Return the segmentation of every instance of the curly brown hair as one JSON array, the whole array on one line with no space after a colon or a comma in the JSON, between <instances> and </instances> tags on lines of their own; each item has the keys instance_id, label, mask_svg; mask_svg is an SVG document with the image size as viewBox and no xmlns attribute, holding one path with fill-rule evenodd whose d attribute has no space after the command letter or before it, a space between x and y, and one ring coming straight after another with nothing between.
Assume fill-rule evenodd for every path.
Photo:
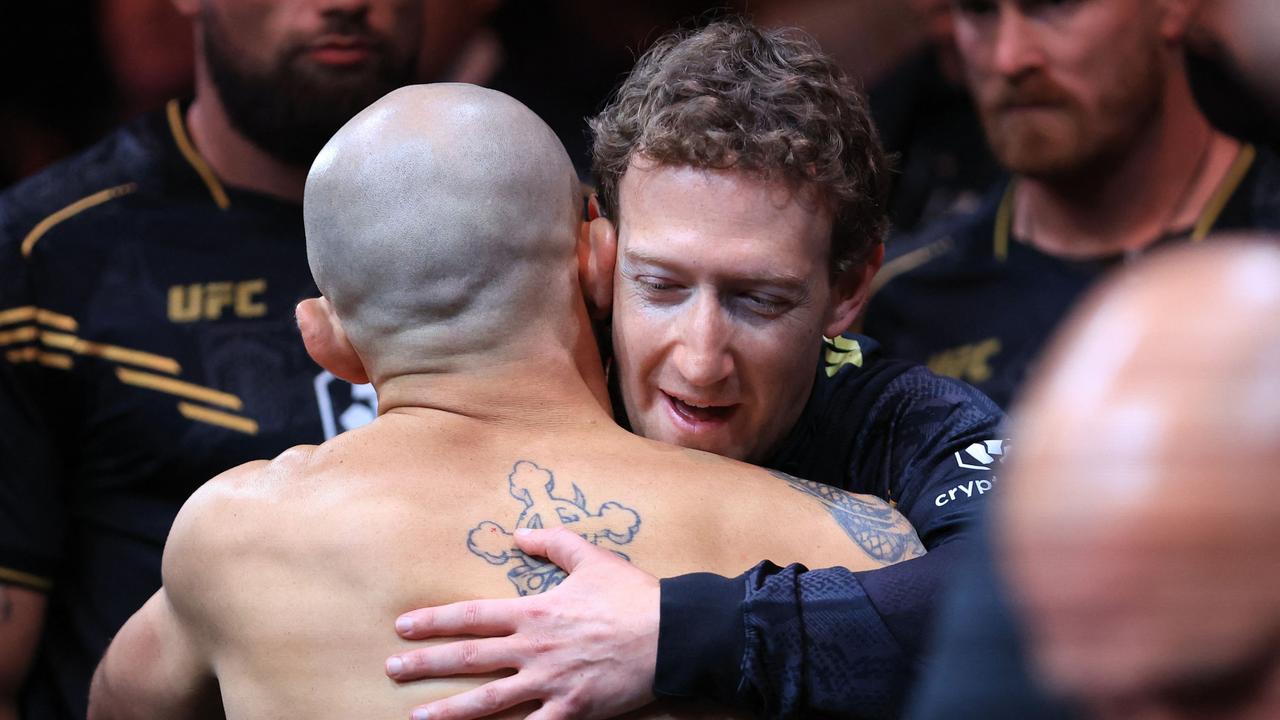
<instances>
[{"instance_id":1,"label":"curly brown hair","mask_svg":"<svg viewBox=\"0 0 1280 720\"><path fill-rule=\"evenodd\" d=\"M833 273L840 273L863 261L886 234L887 162L864 100L845 73L809 38L795 31L760 29L741 19L719 20L698 31L678 31L659 40L642 56L604 110L588 122L594 134L593 167L605 213L616 221L620 216L618 189L623 176L635 156L663 165L748 171L769 181L781 180L796 189L813 187L835 213L830 262Z\"/></svg>"}]
</instances>

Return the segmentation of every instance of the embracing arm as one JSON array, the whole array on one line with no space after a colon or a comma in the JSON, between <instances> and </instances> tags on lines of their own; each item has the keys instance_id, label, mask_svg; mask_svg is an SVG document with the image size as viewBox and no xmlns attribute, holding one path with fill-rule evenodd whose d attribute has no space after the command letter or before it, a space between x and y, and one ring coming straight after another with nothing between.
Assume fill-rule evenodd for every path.
<instances>
[{"instance_id":1,"label":"embracing arm","mask_svg":"<svg viewBox=\"0 0 1280 720\"><path fill-rule=\"evenodd\" d=\"M189 630L176 615L163 587L127 622L111 643L93 678L90 693L89 719L94 720L171 717L182 718L221 717L221 704L217 680L207 659Z\"/></svg>"},{"instance_id":2,"label":"embracing arm","mask_svg":"<svg viewBox=\"0 0 1280 720\"><path fill-rule=\"evenodd\" d=\"M889 567L857 573L838 568L809 571L798 565L781 568L764 562L736 579L696 574L662 581L662 622L655 685L658 696L699 696L733 703L771 717L797 717L819 712L848 717L893 717L900 713L903 697L916 669L942 589L951 571L970 550L973 519L996 481L993 472L1005 449L998 439L1002 416L992 403L972 388L916 368L885 388L881 397L896 398L894 405L878 404L867 414L865 427L885 430L858 443L869 451L855 459L849 480L878 473L874 493L893 498L929 548L927 555ZM701 618L720 618L712 631Z\"/></svg>"}]
</instances>

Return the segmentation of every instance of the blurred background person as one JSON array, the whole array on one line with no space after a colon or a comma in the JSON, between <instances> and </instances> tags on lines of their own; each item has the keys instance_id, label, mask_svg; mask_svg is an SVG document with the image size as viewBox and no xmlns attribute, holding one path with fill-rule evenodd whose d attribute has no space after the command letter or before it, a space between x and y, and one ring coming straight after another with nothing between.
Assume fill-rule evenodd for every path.
<instances>
[{"instance_id":1,"label":"blurred background person","mask_svg":"<svg viewBox=\"0 0 1280 720\"><path fill-rule=\"evenodd\" d=\"M1280 713L1280 491L1273 479L1280 448L1280 251L1271 238L1176 249L1122 274L1085 303L1055 342L1045 367L1015 414L1013 433L1020 441L993 512L990 545L980 562L961 575L941 620L935 660L918 696L912 718L1275 718Z\"/></svg>"},{"instance_id":2,"label":"blurred background person","mask_svg":"<svg viewBox=\"0 0 1280 720\"><path fill-rule=\"evenodd\" d=\"M313 155L350 116L390 90L412 80L420 41L421 8L415 0L180 1L174 5L193 23L195 99L173 101L124 125L82 154L46 169L0 195L0 438L0 686L5 712L29 718L83 717L90 674L112 634L159 586L162 542L180 505L201 482L222 470L301 442L316 442L371 415L370 396L324 375L299 344L292 307L315 291L305 259L300 202L305 175Z\"/></svg>"},{"instance_id":3,"label":"blurred background person","mask_svg":"<svg viewBox=\"0 0 1280 720\"><path fill-rule=\"evenodd\" d=\"M1158 245L1201 240L1213 230L1280 227L1280 165L1268 149L1243 143L1213 128L1193 99L1184 59L1185 42L1198 5L1194 0L1053 3L1006 0L962 0L956 3L956 36L968 84L996 157L1014 178L998 185L975 214L941 223L898 245L878 276L865 322L866 333L882 341L889 352L974 384L1006 408L1050 334L1081 293L1112 268Z\"/></svg>"}]
</instances>

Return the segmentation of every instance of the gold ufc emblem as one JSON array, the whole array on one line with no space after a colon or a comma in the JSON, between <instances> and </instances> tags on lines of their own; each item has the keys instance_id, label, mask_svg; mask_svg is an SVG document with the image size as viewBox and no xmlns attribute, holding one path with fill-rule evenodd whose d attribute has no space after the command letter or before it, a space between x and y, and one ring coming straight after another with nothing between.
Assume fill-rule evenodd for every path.
<instances>
[{"instance_id":1,"label":"gold ufc emblem","mask_svg":"<svg viewBox=\"0 0 1280 720\"><path fill-rule=\"evenodd\" d=\"M1001 351L1001 341L997 338L989 338L979 342L961 346L941 352L929 358L927 365L933 372L975 383L984 382L992 377L991 359Z\"/></svg>"},{"instance_id":2,"label":"gold ufc emblem","mask_svg":"<svg viewBox=\"0 0 1280 720\"><path fill-rule=\"evenodd\" d=\"M252 279L238 282L213 282L171 286L168 292L168 317L172 322L181 323L203 320L219 320L228 310L237 318L257 318L266 315L267 305L260 299L267 289L266 279Z\"/></svg>"}]
</instances>

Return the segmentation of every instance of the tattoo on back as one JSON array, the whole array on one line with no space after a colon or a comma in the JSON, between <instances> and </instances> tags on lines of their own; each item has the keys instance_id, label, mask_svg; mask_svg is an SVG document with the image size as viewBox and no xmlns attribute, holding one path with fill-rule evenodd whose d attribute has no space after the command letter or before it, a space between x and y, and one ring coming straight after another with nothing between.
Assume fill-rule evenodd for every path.
<instances>
[{"instance_id":1,"label":"tattoo on back","mask_svg":"<svg viewBox=\"0 0 1280 720\"><path fill-rule=\"evenodd\" d=\"M793 488L810 496L822 503L845 532L864 552L877 561L891 563L924 555L925 550L913 527L889 505L865 501L852 494L828 485L798 478L778 470L770 470L771 474L789 483Z\"/></svg>"},{"instance_id":2,"label":"tattoo on back","mask_svg":"<svg viewBox=\"0 0 1280 720\"><path fill-rule=\"evenodd\" d=\"M636 511L614 501L606 502L593 512L588 505L585 495L576 484L571 484L572 498L557 493L557 485L553 472L529 461L521 460L516 463L508 476L510 494L524 505L511 530L522 528L538 529L548 525L562 524L593 544L602 545L607 542L617 545L630 544L639 530L642 520ZM568 574L553 563L529 556L515 547L513 535L498 523L486 519L469 532L467 546L470 551L496 566L516 565L506 573L521 597L544 592L560 584ZM608 548L624 559L630 560L624 553Z\"/></svg>"}]
</instances>

